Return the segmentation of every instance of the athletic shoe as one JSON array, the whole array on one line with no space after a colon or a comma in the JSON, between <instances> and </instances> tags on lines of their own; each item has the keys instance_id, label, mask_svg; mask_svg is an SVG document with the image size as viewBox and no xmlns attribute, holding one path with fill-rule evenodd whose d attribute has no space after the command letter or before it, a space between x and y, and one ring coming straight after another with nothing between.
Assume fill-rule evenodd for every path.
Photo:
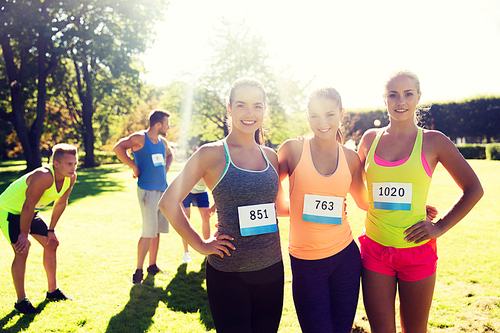
<instances>
[{"instance_id":1,"label":"athletic shoe","mask_svg":"<svg viewBox=\"0 0 500 333\"><path fill-rule=\"evenodd\" d=\"M141 269L137 269L134 274L133 273L132 280L133 284L141 284L143 281L143 270Z\"/></svg>"},{"instance_id":2,"label":"athletic shoe","mask_svg":"<svg viewBox=\"0 0 500 333\"><path fill-rule=\"evenodd\" d=\"M65 295L59 288L52 292L47 292L46 300L51 301L70 300L72 300L72 298L66 295Z\"/></svg>"},{"instance_id":3,"label":"athletic shoe","mask_svg":"<svg viewBox=\"0 0 500 333\"><path fill-rule=\"evenodd\" d=\"M190 252L186 252L183 254L182 263L186 264L190 262L191 262L191 254Z\"/></svg>"},{"instance_id":4,"label":"athletic shoe","mask_svg":"<svg viewBox=\"0 0 500 333\"><path fill-rule=\"evenodd\" d=\"M164 274L164 272L155 264L150 266L147 269L148 274L153 275L153 276L159 273Z\"/></svg>"},{"instance_id":5,"label":"athletic shoe","mask_svg":"<svg viewBox=\"0 0 500 333\"><path fill-rule=\"evenodd\" d=\"M15 309L18 313L27 314L38 314L39 312L40 311L35 308L34 308L28 298L25 298L19 302L15 303Z\"/></svg>"}]
</instances>

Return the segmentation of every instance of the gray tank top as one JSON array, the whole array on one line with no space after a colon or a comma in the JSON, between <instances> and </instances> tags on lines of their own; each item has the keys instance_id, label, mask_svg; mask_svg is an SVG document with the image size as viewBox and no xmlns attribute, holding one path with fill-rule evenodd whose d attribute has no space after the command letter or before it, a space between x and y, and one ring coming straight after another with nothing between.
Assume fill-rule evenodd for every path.
<instances>
[{"instance_id":1,"label":"gray tank top","mask_svg":"<svg viewBox=\"0 0 500 333\"><path fill-rule=\"evenodd\" d=\"M208 261L216 270L227 272L245 272L261 270L278 262L282 259L280 242L279 231L270 233L250 236L241 236L238 213L238 207L243 206L270 203L275 203L279 186L279 177L263 150L259 146L268 166L262 171L246 170L239 168L232 163L226 141L223 141L226 159L226 166L224 172L212 191L217 210L218 228L219 233L226 234L234 238L232 242L237 250L229 249L231 256L222 258L217 255L209 255Z\"/></svg>"}]
</instances>

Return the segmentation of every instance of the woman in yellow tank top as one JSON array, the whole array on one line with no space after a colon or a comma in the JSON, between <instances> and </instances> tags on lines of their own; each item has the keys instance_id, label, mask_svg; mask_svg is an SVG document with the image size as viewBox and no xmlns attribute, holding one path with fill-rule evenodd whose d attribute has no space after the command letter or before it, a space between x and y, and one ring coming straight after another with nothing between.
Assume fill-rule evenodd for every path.
<instances>
[{"instance_id":1,"label":"woman in yellow tank top","mask_svg":"<svg viewBox=\"0 0 500 333\"><path fill-rule=\"evenodd\" d=\"M362 178L362 165L356 152L341 145L342 137L339 127L344 113L339 93L334 88L323 88L315 91L309 95L307 116L312 133L308 138L288 140L280 147L278 153L280 180L284 180L288 175L290 182L290 226L289 249L291 260L293 297L298 318L303 332L351 332L358 300L361 269L361 260L358 247L353 239L352 233L346 214L344 202L348 192L352 195L358 206L367 211L366 190Z\"/></svg>"},{"instance_id":2,"label":"woman in yellow tank top","mask_svg":"<svg viewBox=\"0 0 500 333\"><path fill-rule=\"evenodd\" d=\"M441 236L466 216L482 196L483 191L477 176L452 142L439 131L421 129L416 125L415 116L421 93L419 79L413 72L401 71L391 76L385 85L384 100L388 111L390 122L386 128L368 130L362 137L358 151L361 161L365 166L369 198L369 208L365 224L365 234L360 237L363 271L362 275L364 304L372 332L396 333L395 312L395 292L399 289L400 311L402 332L426 332L428 318L435 284L437 255L435 239ZM436 223L425 217L425 202L432 174L438 162L443 165L464 193Z\"/></svg>"}]
</instances>

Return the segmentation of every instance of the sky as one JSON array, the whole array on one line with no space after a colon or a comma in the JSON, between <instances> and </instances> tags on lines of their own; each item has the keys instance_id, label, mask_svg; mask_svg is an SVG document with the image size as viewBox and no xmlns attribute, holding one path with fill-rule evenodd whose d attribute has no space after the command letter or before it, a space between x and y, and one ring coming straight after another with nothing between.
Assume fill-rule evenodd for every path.
<instances>
[{"instance_id":1,"label":"sky","mask_svg":"<svg viewBox=\"0 0 500 333\"><path fill-rule=\"evenodd\" d=\"M408 69L416 73L420 78L423 103L459 100L479 95L500 95L500 0L421 0L417 1L369 0L288 1L268 0L171 0L163 21L156 24L155 42L141 58L148 73L143 76L147 83L162 86L176 80L192 80L202 74L208 65L211 52L209 41L215 39L215 33L222 17L233 22L245 21L253 33L262 36L270 56L270 63L277 71L286 70L286 75L304 82L312 81L310 87L333 86L341 93L344 107L348 109L371 108L383 108L382 89L387 77L396 70Z\"/></svg>"}]
</instances>

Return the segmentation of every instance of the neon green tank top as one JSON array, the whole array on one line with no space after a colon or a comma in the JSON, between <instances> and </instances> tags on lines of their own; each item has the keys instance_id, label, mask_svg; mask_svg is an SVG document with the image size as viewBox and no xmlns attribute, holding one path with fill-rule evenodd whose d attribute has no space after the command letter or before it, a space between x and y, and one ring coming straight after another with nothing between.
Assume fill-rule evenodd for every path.
<instances>
[{"instance_id":1,"label":"neon green tank top","mask_svg":"<svg viewBox=\"0 0 500 333\"><path fill-rule=\"evenodd\" d=\"M422 163L422 150L423 130L419 128L413 149L409 158L403 163L396 166L381 166L375 162L375 152L383 131L379 132L374 141L368 154L365 167L369 200L369 208L365 221L365 234L371 239L385 246L399 248L408 248L418 246L426 243L409 243L404 240L404 231L416 223L426 219L426 202L431 179L426 172Z\"/></svg>"},{"instance_id":2,"label":"neon green tank top","mask_svg":"<svg viewBox=\"0 0 500 333\"><path fill-rule=\"evenodd\" d=\"M20 215L22 210L23 205L26 199L26 191L27 187L26 180L32 173L28 173L12 183L0 196L0 209L11 213L12 214ZM53 165L51 164L47 167L51 172L54 179L52 186L44 192L36 206L36 211L43 208L64 194L70 186L71 180L69 177L65 177L61 190L58 193L56 186Z\"/></svg>"}]
</instances>

